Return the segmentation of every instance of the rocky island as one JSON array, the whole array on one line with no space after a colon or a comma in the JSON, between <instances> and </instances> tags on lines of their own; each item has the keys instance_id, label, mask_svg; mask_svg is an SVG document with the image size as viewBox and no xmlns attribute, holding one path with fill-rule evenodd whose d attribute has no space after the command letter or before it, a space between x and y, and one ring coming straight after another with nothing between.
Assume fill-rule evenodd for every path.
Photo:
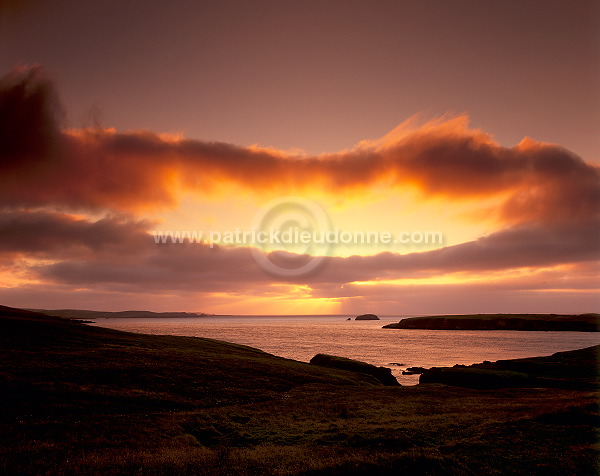
<instances>
[{"instance_id":1,"label":"rocky island","mask_svg":"<svg viewBox=\"0 0 600 476\"><path fill-rule=\"evenodd\" d=\"M364 314L356 317L355 320L380 320L380 319L377 315L373 314Z\"/></svg>"},{"instance_id":2,"label":"rocky island","mask_svg":"<svg viewBox=\"0 0 600 476\"><path fill-rule=\"evenodd\" d=\"M510 330L533 331L571 331L596 332L600 330L600 315L593 313L576 315L550 314L484 314L462 315L445 315L426 317L415 317L403 319L399 322L386 325L382 328L403 329L457 330Z\"/></svg>"}]
</instances>

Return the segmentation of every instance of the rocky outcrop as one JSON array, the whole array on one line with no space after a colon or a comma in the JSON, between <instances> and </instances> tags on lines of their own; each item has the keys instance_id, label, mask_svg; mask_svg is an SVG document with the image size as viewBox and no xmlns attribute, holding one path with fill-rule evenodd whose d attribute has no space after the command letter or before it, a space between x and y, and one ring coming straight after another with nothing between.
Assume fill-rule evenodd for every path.
<instances>
[{"instance_id":1,"label":"rocky outcrop","mask_svg":"<svg viewBox=\"0 0 600 476\"><path fill-rule=\"evenodd\" d=\"M573 331L596 332L600 330L600 315L596 314L566 315L544 314L524 314L520 315L508 314L480 314L474 315L419 317L408 318L396 323L386 325L382 328L408 329L453 330L510 330L533 331Z\"/></svg>"},{"instance_id":2,"label":"rocky outcrop","mask_svg":"<svg viewBox=\"0 0 600 476\"><path fill-rule=\"evenodd\" d=\"M457 365L453 367L434 367L421 374L419 383L435 383L477 389L489 389L519 387L582 389L591 389L598 388L598 363L600 355L600 345L579 350L555 353L551 356L486 362L469 366Z\"/></svg>"},{"instance_id":3,"label":"rocky outcrop","mask_svg":"<svg viewBox=\"0 0 600 476\"><path fill-rule=\"evenodd\" d=\"M379 320L381 319L377 316L373 314L364 314L356 317L355 320Z\"/></svg>"},{"instance_id":4,"label":"rocky outcrop","mask_svg":"<svg viewBox=\"0 0 600 476\"><path fill-rule=\"evenodd\" d=\"M421 374L428 370L427 369L422 367L408 367L406 370L402 371L402 374L405 375L410 375Z\"/></svg>"},{"instance_id":5,"label":"rocky outcrop","mask_svg":"<svg viewBox=\"0 0 600 476\"><path fill-rule=\"evenodd\" d=\"M318 354L310 360L311 364L317 365L325 367L341 369L369 375L373 377L383 384L389 386L396 385L400 385L392 374L391 369L384 367L378 367L374 365L352 359L324 354Z\"/></svg>"}]
</instances>

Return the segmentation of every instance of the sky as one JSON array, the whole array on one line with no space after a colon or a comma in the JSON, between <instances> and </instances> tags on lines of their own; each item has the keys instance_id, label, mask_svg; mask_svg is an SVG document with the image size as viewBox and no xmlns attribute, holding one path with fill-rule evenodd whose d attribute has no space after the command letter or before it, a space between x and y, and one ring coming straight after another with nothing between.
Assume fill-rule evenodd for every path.
<instances>
[{"instance_id":1,"label":"sky","mask_svg":"<svg viewBox=\"0 0 600 476\"><path fill-rule=\"evenodd\" d=\"M0 303L15 307L114 310L196 311L223 314L409 314L495 312L597 313L599 307L600 101L600 6L596 1L285 1L11 1L0 4ZM311 235L305 241L283 239L295 232ZM359 242L368 234L372 243Z\"/></svg>"}]
</instances>

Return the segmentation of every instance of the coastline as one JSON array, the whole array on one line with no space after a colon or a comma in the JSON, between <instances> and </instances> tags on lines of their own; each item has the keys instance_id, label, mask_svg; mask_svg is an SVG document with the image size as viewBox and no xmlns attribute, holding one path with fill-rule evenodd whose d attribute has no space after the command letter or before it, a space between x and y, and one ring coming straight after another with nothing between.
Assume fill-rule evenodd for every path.
<instances>
[{"instance_id":1,"label":"coastline","mask_svg":"<svg viewBox=\"0 0 600 476\"><path fill-rule=\"evenodd\" d=\"M433 383L409 387L386 387L360 374L283 359L249 347L207 339L127 333L54 318L28 315L0 316L1 334L0 384L6 399L0 414L3 432L0 441L0 470L6 474L40 473L125 474L141 470L152 473L205 474L306 474L386 474L399 471L440 474L510 472L517 466L522 474L532 474L543 465L568 474L591 472L598 456L594 433L598 418L597 391L556 388L504 388L480 390Z\"/></svg>"},{"instance_id":2,"label":"coastline","mask_svg":"<svg viewBox=\"0 0 600 476\"><path fill-rule=\"evenodd\" d=\"M210 317L202 319L179 319L171 320L149 319L119 319L98 321L95 325L120 330L156 334L164 334L211 338L255 347L278 356L308 363L318 353L336 355L366 362L378 366L388 366L403 385L417 385L419 376L405 375L401 373L411 367L451 366L455 364L469 365L486 360L508 359L538 356L600 344L600 335L595 333L581 333L501 331L460 331L426 330L390 330L380 328L384 324L397 322L397 318L381 315L382 321L348 321L343 316L278 316Z\"/></svg>"}]
</instances>

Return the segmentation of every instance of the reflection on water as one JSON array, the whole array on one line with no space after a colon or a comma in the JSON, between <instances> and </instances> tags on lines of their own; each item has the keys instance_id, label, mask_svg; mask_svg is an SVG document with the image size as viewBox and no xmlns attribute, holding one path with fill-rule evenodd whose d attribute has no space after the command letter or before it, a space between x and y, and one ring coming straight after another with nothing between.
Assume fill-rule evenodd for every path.
<instances>
[{"instance_id":1,"label":"reflection on water","mask_svg":"<svg viewBox=\"0 0 600 476\"><path fill-rule=\"evenodd\" d=\"M97 320L96 325L133 332L205 337L252 346L278 356L307 362L318 353L326 353L355 359L390 368L403 386L418 383L418 375L401 375L402 369L413 366L427 367L477 363L481 361L540 356L600 344L600 333L567 332L487 331L465 331L382 329L385 324L399 321L401 317L382 317L380 321L348 321L346 316L216 316L199 318L114 318Z\"/></svg>"}]
</instances>

